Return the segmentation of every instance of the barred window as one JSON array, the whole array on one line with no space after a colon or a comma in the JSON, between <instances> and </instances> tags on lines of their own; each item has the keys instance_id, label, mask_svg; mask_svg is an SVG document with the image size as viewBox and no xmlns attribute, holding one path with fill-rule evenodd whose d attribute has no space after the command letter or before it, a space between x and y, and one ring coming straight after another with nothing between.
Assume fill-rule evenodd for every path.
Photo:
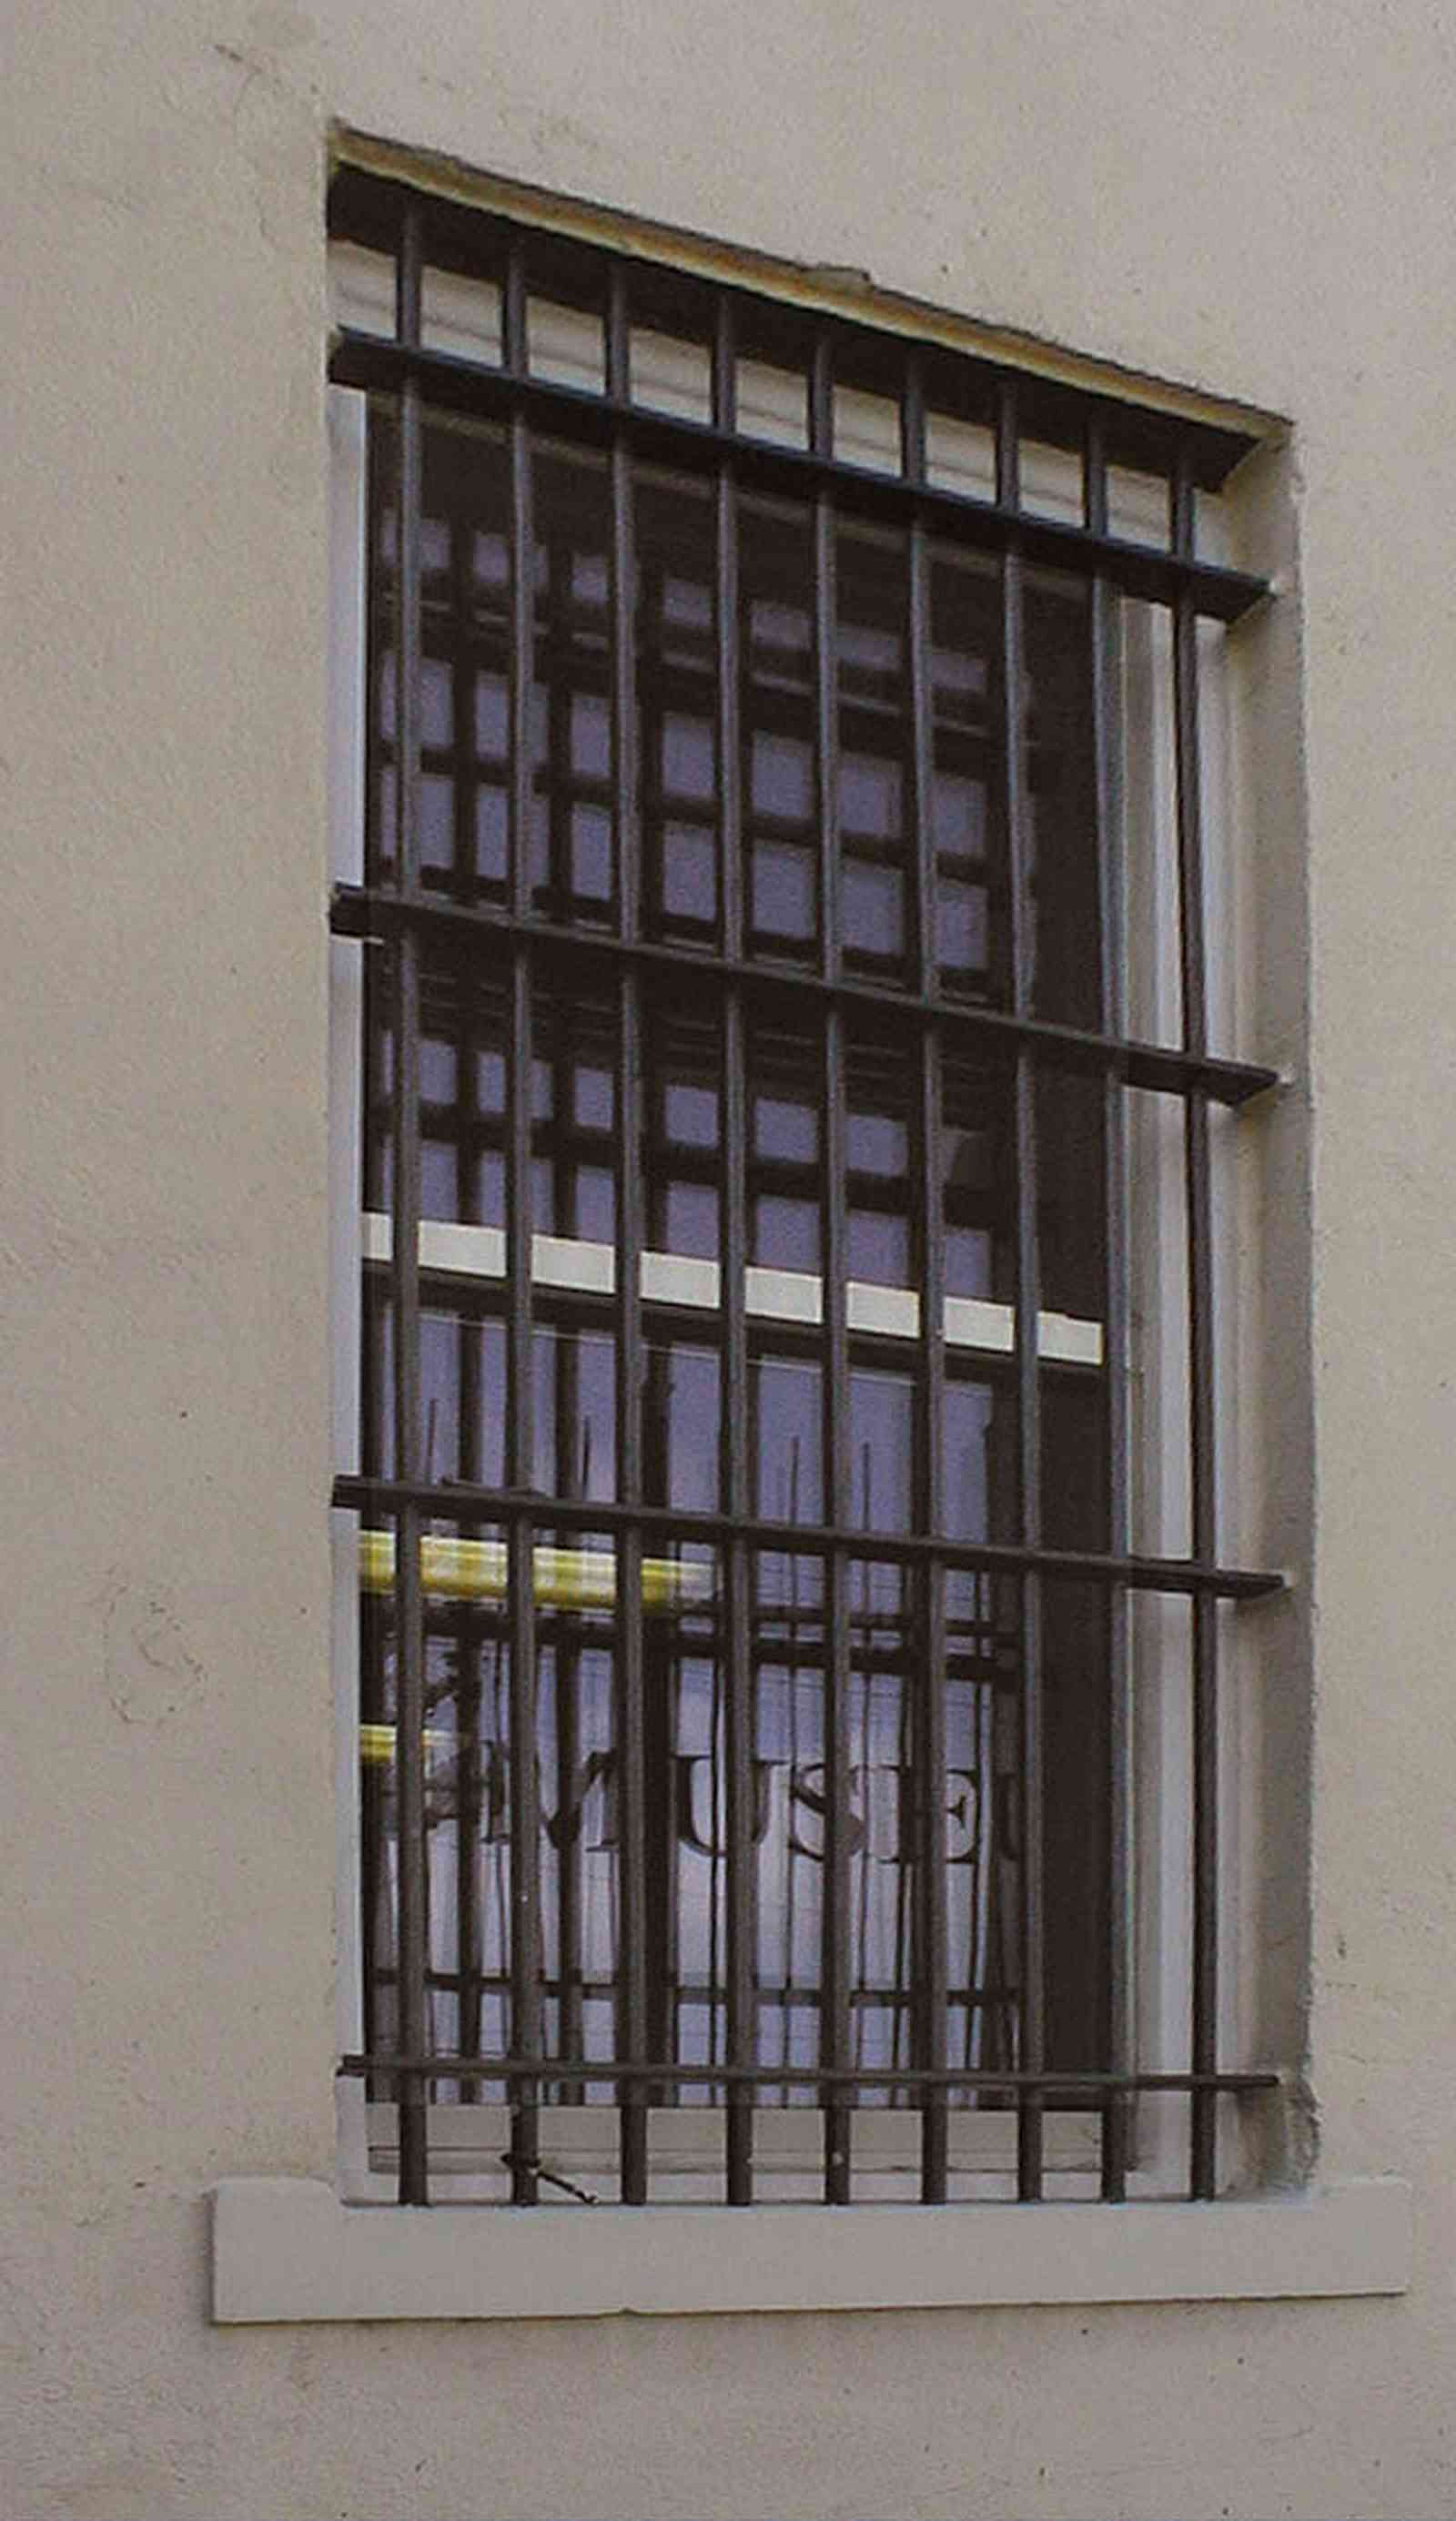
<instances>
[{"instance_id":1,"label":"barred window","mask_svg":"<svg viewBox=\"0 0 1456 2521\"><path fill-rule=\"evenodd\" d=\"M1216 2192L1220 2110L1274 2078L1221 2048L1219 1648L1227 1607L1278 1581L1219 1556L1218 1132L1273 1077L1224 1053L1206 729L1218 639L1266 590L1207 549L1240 434L484 212L348 171L332 197L340 313L330 374L365 419L362 856L335 888L333 929L361 967L358 1449L335 1485L357 1556L361 2046L346 2056L406 2203L447 2178L481 2196L863 2196L1128 2193L1141 2093L1178 2095L1185 2194ZM1154 1819L1187 1841L1182 1990L1150 2042L1134 1970L1139 1843ZM1177 1706L1150 1782L1137 1700Z\"/></svg>"}]
</instances>

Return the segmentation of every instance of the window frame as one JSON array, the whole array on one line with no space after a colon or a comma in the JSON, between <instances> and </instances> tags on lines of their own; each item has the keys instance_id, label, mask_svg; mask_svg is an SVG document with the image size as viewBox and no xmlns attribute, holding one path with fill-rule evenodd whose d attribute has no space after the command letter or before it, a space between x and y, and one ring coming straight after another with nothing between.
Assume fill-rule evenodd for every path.
<instances>
[{"instance_id":1,"label":"window frame","mask_svg":"<svg viewBox=\"0 0 1456 2521\"><path fill-rule=\"evenodd\" d=\"M763 2206L713 2221L710 2244L697 2210L543 2207L526 2216L346 2202L352 2165L366 2181L361 2086L341 2082L341 2190L314 2177L224 2178L210 2194L210 2317L219 2324L606 2316L620 2313L723 2313L1260 2300L1392 2295L1409 2289L1413 2262L1412 2194L1404 2180L1349 2178L1224 2205L1117 2204L978 2207L974 2225L934 2208L882 2206L871 2212ZM601 242L628 241L710 277L751 275L802 304L863 312L858 287L758 260L452 168L445 179L454 195ZM348 464L335 471L329 764L333 844L344 856L362 824L357 785L362 754L349 672L362 671L361 535L351 534ZM357 1671L346 1642L357 1611L356 1512L345 1506L333 1514L340 1666L336 1797L344 1839L338 1932L339 2047L357 2039L357 1885L346 1845L357 1787ZM1287 772L1299 666L1297 606L1283 609L1272 644L1258 636L1247 718L1259 763ZM332 1141L336 1422L357 1354L357 1178L347 1130ZM1297 2086L1276 2096L1262 2175L1311 2178L1308 2118ZM1004 340L931 309L876 298L874 316L960 348L1004 350ZM1251 501L1282 570L1297 575L1287 480L1278 462L1264 470ZM355 133L334 142L340 163L438 185L440 167ZM1117 379L1163 410L1195 409L1251 426L1266 445L1285 424ZM331 1036L335 1112L346 1111L355 1027L345 1022ZM1250 891L1260 913L1290 911L1291 867L1281 859ZM1032 344L1021 349L1074 384L1107 383L1105 372ZM1307 1687L1305 1621L1282 1621L1289 1680ZM328 952L345 1000L355 980L361 947L337 938ZM1274 1509L1269 1520L1300 1550L1301 1517ZM1299 802L1278 791L1297 848ZM1240 1326L1257 1362L1263 1334L1257 1320ZM1274 1238L1281 1256L1301 1250L1297 1232ZM332 398L330 434L339 443L341 395ZM1296 1748L1275 1723L1274 1755ZM1243 1439L1240 1466L1258 1470Z\"/></svg>"},{"instance_id":2,"label":"window frame","mask_svg":"<svg viewBox=\"0 0 1456 2521\"><path fill-rule=\"evenodd\" d=\"M357 836L362 818L358 806L358 772L341 767L341 744L336 752L336 797L345 801L335 828L345 850L352 850L354 844L347 831L351 815L353 836ZM338 1579L341 1625L341 1631L346 1638L351 1625L357 1626L357 1600L353 1577L353 1550L346 1536L343 1546L337 1552L339 1568ZM362 583L349 588L346 582L342 594L335 597L339 618L353 621L355 638L359 638L362 616ZM352 1707L341 1729L344 1746L341 1754L341 1776L347 1767L350 1776L344 1789L346 1810L350 1803L358 1810L351 1752ZM350 1997L345 1987L341 2034L345 2054L356 2053L359 2042L358 2014L350 2009ZM346 1407L341 1418L336 1401L336 1438L339 1443L338 1458L344 1462L358 1457L347 1441ZM346 2109L344 2116L351 2130L348 2149L358 2172L360 2133L357 2113ZM347 1359L351 1346L353 1357L357 1357L357 1325L350 1334L346 1322L340 1332L341 1346L335 1355ZM336 934L333 949L335 955L358 959L363 949L349 941L348 937ZM336 1525L348 1536L356 1527L356 1516L348 1509L336 1509ZM345 1675L341 1682L341 1695L352 1689L356 1666L346 1652L341 1658ZM357 1931L343 1919L342 1952L350 1961L349 1939L357 1949ZM336 874L345 886L356 880L349 870L357 865L357 858L350 856L344 859L341 876L337 865ZM348 1282L358 1291L357 1230L354 1239L353 1266ZM357 1219L359 1203L356 1192L344 1215ZM335 1077L347 1097L349 1087L347 1077L340 1070ZM345 1153L341 1161L345 1172L358 1159ZM367 2185L373 2176L366 2171L357 2173L367 2182L363 2193L373 2193ZM348 507L347 491L341 493L341 513ZM348 1269L349 1258L346 1248L342 1255L342 1266ZM348 666L342 665L342 682L348 682ZM356 758L362 752L362 745L355 747ZM346 1966L342 1974L346 1981L350 1972Z\"/></svg>"}]
</instances>

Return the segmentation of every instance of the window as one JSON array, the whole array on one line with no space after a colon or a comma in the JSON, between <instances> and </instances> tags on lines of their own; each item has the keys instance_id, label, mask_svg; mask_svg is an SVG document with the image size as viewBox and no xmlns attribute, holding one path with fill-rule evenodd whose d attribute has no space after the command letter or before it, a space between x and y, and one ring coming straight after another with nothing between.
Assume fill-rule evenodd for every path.
<instances>
[{"instance_id":1,"label":"window","mask_svg":"<svg viewBox=\"0 0 1456 2521\"><path fill-rule=\"evenodd\" d=\"M1222 1052L1207 703L1219 635L1266 591L1209 554L1219 488L1249 441L1218 429L344 172L333 194L343 311L331 375L368 406L362 860L335 889L333 926L360 962L357 1449L335 1486L357 1557L361 2045L348 2053L408 2204L461 2176L470 2194L610 2194L636 2205L708 2181L731 2204L774 2194L963 2196L1128 2193L1154 2095L1176 2096L1184 2194L1216 2193L1221 2118L1275 2077L1224 2053L1220 1660L1229 1608L1279 1581L1220 1559L1218 1196L1227 1118L1275 1079ZM1160 1835L1187 1891L1177 1988L1156 2005L1135 1965Z\"/></svg>"}]
</instances>

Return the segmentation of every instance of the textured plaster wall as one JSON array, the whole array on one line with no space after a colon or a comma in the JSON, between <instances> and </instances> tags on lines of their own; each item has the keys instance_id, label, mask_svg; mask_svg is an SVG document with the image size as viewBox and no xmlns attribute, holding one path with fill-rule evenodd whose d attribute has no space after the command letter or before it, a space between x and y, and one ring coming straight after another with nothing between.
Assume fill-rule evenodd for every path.
<instances>
[{"instance_id":1,"label":"textured plaster wall","mask_svg":"<svg viewBox=\"0 0 1456 2521\"><path fill-rule=\"evenodd\" d=\"M1456 1351L1450 1120L1456 318L1449 183L1456 130L1456 9L1372 0L903 2L607 0L312 1L19 0L7 30L4 679L3 1331L6 1402L4 2176L0 2274L0 2509L27 2516L351 2516L1396 2514L1452 2514L1452 1995L1451 1362ZM1315 1401L1319 1444L1312 2060L1329 2172L1404 2172L1418 2185L1418 2281L1404 2303L402 2330L216 2331L205 2325L203 2191L224 2173L330 2170L332 2040L324 1180L322 169L330 118L785 255L868 267L882 283L1296 415L1313 919ZM1297 939L1299 886L1274 874L1272 964L1297 1038L1279 939ZM1261 1333L1298 1381L1299 1310ZM1273 1478L1273 1527L1299 1528Z\"/></svg>"}]
</instances>

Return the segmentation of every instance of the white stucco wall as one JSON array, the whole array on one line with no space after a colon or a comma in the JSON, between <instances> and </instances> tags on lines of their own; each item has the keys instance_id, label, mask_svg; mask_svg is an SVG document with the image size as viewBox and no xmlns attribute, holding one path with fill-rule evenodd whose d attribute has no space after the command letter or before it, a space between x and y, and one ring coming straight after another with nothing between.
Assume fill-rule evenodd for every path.
<instances>
[{"instance_id":1,"label":"white stucco wall","mask_svg":"<svg viewBox=\"0 0 1456 2521\"><path fill-rule=\"evenodd\" d=\"M1452 863L1456 311L1448 185L1456 133L1456 9L1352 0L973 5L967 0L485 5L26 0L12 16L4 93L6 619L0 708L7 980L0 1019L6 1404L4 2228L0 2249L0 2504L8 2515L463 2521L463 2515L1442 2515L1454 2512L1451 2071L1456 2059L1450 1655ZM1312 2061L1326 2174L1402 2173L1416 2183L1417 2281L1398 2301L228 2331L206 2325L204 2191L240 2172L329 2175L334 2149L325 1181L323 175L330 119L785 256L869 268L881 284L1295 416L1303 641L1313 953L1315 1413L1318 1438ZM1299 917L1273 876L1264 948L1276 963Z\"/></svg>"}]
</instances>

